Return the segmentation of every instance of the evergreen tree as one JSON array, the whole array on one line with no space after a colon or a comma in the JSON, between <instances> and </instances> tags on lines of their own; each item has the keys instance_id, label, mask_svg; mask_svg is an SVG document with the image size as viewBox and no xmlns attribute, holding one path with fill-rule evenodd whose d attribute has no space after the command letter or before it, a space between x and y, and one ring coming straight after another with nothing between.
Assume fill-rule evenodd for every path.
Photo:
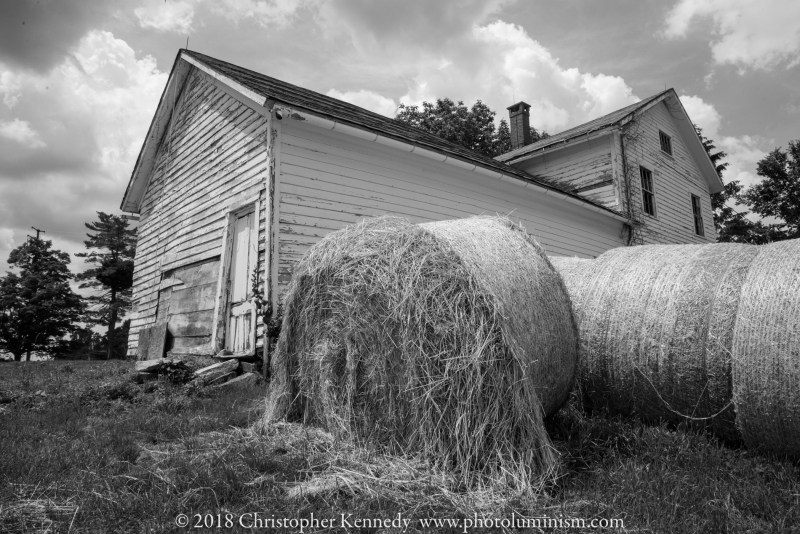
<instances>
[{"instance_id":1,"label":"evergreen tree","mask_svg":"<svg viewBox=\"0 0 800 534\"><path fill-rule=\"evenodd\" d=\"M87 320L92 324L107 326L107 358L111 358L114 353L116 326L119 319L125 316L131 305L131 291L133 280L133 262L135 251L136 229L130 229L128 221L121 217L98 211L98 220L84 225L93 232L86 235L90 238L83 243L90 252L75 254L93 267L78 275L77 279L83 282L79 287L94 289L96 293L86 299L92 304Z\"/></svg>"},{"instance_id":2,"label":"evergreen tree","mask_svg":"<svg viewBox=\"0 0 800 534\"><path fill-rule=\"evenodd\" d=\"M64 336L75 328L84 310L82 298L71 290L69 282L73 277L67 266L71 262L68 254L51 248L52 242L32 238L9 254L8 263L20 272L9 272L0 279L0 350L11 352L17 362L24 356L29 361L32 352L60 353L67 345Z\"/></svg>"}]
</instances>

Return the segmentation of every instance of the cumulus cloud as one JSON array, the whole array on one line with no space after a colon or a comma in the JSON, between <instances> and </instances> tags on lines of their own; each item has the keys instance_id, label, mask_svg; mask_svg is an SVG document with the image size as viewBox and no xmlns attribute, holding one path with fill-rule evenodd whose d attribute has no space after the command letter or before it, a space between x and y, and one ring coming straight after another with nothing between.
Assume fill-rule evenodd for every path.
<instances>
[{"instance_id":1,"label":"cumulus cloud","mask_svg":"<svg viewBox=\"0 0 800 534\"><path fill-rule=\"evenodd\" d=\"M230 19L239 22L250 20L264 26L298 29L297 35L286 33L293 41L308 40L316 48L313 61L325 62L317 72L303 72L292 81L321 89L329 94L391 117L398 103L411 105L446 96L470 105L479 99L498 112L498 120L507 115L504 108L522 99L532 105L532 120L536 127L553 132L574 126L635 102L639 99L622 78L606 72L589 72L563 65L546 47L526 33L521 26L497 20L500 13L514 0L453 0L448 2L367 0L225 0L211 8ZM289 68L277 56L274 69Z\"/></svg>"},{"instance_id":2,"label":"cumulus cloud","mask_svg":"<svg viewBox=\"0 0 800 534\"><path fill-rule=\"evenodd\" d=\"M450 44L475 24L482 22L516 0L450 0L446 1L410 0L399 2L392 0L319 0L313 3L318 21L329 34L346 33L359 50L372 54L379 48L400 51L423 47L433 49Z\"/></svg>"},{"instance_id":3,"label":"cumulus cloud","mask_svg":"<svg viewBox=\"0 0 800 534\"><path fill-rule=\"evenodd\" d=\"M0 138L11 140L29 148L41 148L47 146L40 138L38 133L32 129L27 121L16 118L10 121L0 121Z\"/></svg>"},{"instance_id":4,"label":"cumulus cloud","mask_svg":"<svg viewBox=\"0 0 800 534\"><path fill-rule=\"evenodd\" d=\"M782 63L788 63L787 68L800 64L800 2L787 2L783 0L680 0L667 15L663 32L665 37L673 39L685 37L689 31L693 21L706 18L711 20L714 39L711 44L713 57L716 63L763 69L772 68Z\"/></svg>"},{"instance_id":5,"label":"cumulus cloud","mask_svg":"<svg viewBox=\"0 0 800 534\"><path fill-rule=\"evenodd\" d=\"M19 99L13 110L15 117L3 117L11 111L0 108L0 135L5 139L14 136L16 143L46 143L46 150L20 150L18 144L0 141L0 228L26 228L33 225L45 229L57 248L72 252L81 250L85 232L83 222L95 219L97 210L110 211L118 206L167 77L166 73L159 71L152 56L138 57L128 44L108 32L94 30L87 33L70 52L68 57L45 74L0 65L0 71L11 71L19 82ZM0 272L4 267L7 254L0 254Z\"/></svg>"},{"instance_id":6,"label":"cumulus cloud","mask_svg":"<svg viewBox=\"0 0 800 534\"><path fill-rule=\"evenodd\" d=\"M0 95L2 96L3 102L9 109L13 108L17 103L19 99L19 94L21 86L19 77L9 70L0 70Z\"/></svg>"},{"instance_id":7,"label":"cumulus cloud","mask_svg":"<svg viewBox=\"0 0 800 534\"><path fill-rule=\"evenodd\" d=\"M194 7L189 1L177 1L163 2L159 0L149 0L145 5L134 9L134 13L138 19L140 26L145 29L150 28L163 32L176 32L182 34L189 33L192 29L192 25L195 14Z\"/></svg>"},{"instance_id":8,"label":"cumulus cloud","mask_svg":"<svg viewBox=\"0 0 800 534\"><path fill-rule=\"evenodd\" d=\"M374 92L365 90L341 92L335 89L331 89L326 93L327 95L359 106L382 115L394 118L398 105L395 101L391 99Z\"/></svg>"},{"instance_id":9,"label":"cumulus cloud","mask_svg":"<svg viewBox=\"0 0 800 534\"><path fill-rule=\"evenodd\" d=\"M399 99L407 105L444 96L469 102L480 99L503 115L509 105L521 100L531 105L531 122L538 128L543 128L551 132L562 130L603 115L639 100L621 77L582 72L575 68L564 68L548 49L532 38L519 26L501 21L496 21L485 25L475 25L454 45L413 65L417 71L408 92Z\"/></svg>"},{"instance_id":10,"label":"cumulus cloud","mask_svg":"<svg viewBox=\"0 0 800 534\"><path fill-rule=\"evenodd\" d=\"M214 5L214 10L228 19L238 23L244 20L251 20L263 27L272 27L283 28L289 26L294 20L299 9L312 3L312 0L222 0Z\"/></svg>"},{"instance_id":11,"label":"cumulus cloud","mask_svg":"<svg viewBox=\"0 0 800 534\"><path fill-rule=\"evenodd\" d=\"M703 130L703 135L709 138L714 139L719 138L719 130L722 120L721 116L714 106L704 101L701 97L697 96L684 95L680 97L682 105L693 122Z\"/></svg>"},{"instance_id":12,"label":"cumulus cloud","mask_svg":"<svg viewBox=\"0 0 800 534\"><path fill-rule=\"evenodd\" d=\"M703 135L714 141L717 150L722 150L727 154L724 161L730 164L723 174L723 178L726 183L733 180L738 180L747 187L756 183L760 180L755 171L758 161L768 154L760 146L769 146L770 141L754 136L745 135L737 137L721 135L720 130L722 122L722 117L712 104L705 102L700 96L680 96L682 103L692 121L703 130Z\"/></svg>"},{"instance_id":13,"label":"cumulus cloud","mask_svg":"<svg viewBox=\"0 0 800 534\"><path fill-rule=\"evenodd\" d=\"M724 150L727 154L725 161L730 164L724 173L725 181L738 180L745 186L751 186L762 180L756 173L757 163L767 155L768 151L759 147L770 144L765 140L756 136L745 135L738 137L724 136L719 139L718 148Z\"/></svg>"}]
</instances>

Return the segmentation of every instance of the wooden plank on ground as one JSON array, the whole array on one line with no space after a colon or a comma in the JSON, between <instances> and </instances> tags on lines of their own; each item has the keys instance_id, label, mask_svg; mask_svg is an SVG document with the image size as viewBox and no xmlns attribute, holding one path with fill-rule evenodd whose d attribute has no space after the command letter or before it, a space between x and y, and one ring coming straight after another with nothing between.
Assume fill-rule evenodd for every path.
<instances>
[{"instance_id":1,"label":"wooden plank on ground","mask_svg":"<svg viewBox=\"0 0 800 534\"><path fill-rule=\"evenodd\" d=\"M151 331L148 355L148 359L155 359L164 357L167 328L167 323L163 322L152 327Z\"/></svg>"},{"instance_id":2,"label":"wooden plank on ground","mask_svg":"<svg viewBox=\"0 0 800 534\"><path fill-rule=\"evenodd\" d=\"M152 328L150 327L140 329L139 334L137 352L137 360L142 361L147 360L148 356L151 333Z\"/></svg>"}]
</instances>

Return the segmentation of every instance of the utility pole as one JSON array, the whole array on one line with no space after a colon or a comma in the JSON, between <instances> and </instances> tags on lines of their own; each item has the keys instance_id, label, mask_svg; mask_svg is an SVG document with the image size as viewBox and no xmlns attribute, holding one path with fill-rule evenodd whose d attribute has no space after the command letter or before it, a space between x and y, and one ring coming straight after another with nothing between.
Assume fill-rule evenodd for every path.
<instances>
[{"instance_id":1,"label":"utility pole","mask_svg":"<svg viewBox=\"0 0 800 534\"><path fill-rule=\"evenodd\" d=\"M35 230L37 234L36 236L37 242L40 238L40 234L47 233L43 230L41 230L36 228L32 226L31 228Z\"/></svg>"}]
</instances>

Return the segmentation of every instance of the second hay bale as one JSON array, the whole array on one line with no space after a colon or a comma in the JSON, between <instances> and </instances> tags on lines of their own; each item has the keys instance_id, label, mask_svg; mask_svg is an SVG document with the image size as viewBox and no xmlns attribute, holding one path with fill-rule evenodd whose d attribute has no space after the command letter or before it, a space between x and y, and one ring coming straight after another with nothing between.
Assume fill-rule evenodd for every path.
<instances>
[{"instance_id":1,"label":"second hay bale","mask_svg":"<svg viewBox=\"0 0 800 534\"><path fill-rule=\"evenodd\" d=\"M757 251L756 247L733 244L708 245L657 245L614 249L587 263L566 264L564 260L552 260L561 271L574 305L581 338L581 363L580 380L586 395L593 404L624 414L636 413L647 419L680 422L689 420L706 424L718 435L730 440L738 439L731 397L731 350L741 284Z\"/></svg>"},{"instance_id":2,"label":"second hay bale","mask_svg":"<svg viewBox=\"0 0 800 534\"><path fill-rule=\"evenodd\" d=\"M332 234L312 248L296 268L285 300L282 332L273 362L273 380L266 417L302 419L319 424L342 436L368 440L411 454L421 453L439 466L459 470L467 480L475 473L505 478L523 487L553 467L554 455L542 423L543 412L553 412L566 398L574 377L577 355L577 337L566 291L539 247L522 230L507 219L482 217L417 225L398 218L371 219Z\"/></svg>"},{"instance_id":3,"label":"second hay bale","mask_svg":"<svg viewBox=\"0 0 800 534\"><path fill-rule=\"evenodd\" d=\"M796 458L800 457L800 239L759 246L759 253L743 281L739 311L733 335L733 398L737 413L737 425L747 446L790 456Z\"/></svg>"}]
</instances>

